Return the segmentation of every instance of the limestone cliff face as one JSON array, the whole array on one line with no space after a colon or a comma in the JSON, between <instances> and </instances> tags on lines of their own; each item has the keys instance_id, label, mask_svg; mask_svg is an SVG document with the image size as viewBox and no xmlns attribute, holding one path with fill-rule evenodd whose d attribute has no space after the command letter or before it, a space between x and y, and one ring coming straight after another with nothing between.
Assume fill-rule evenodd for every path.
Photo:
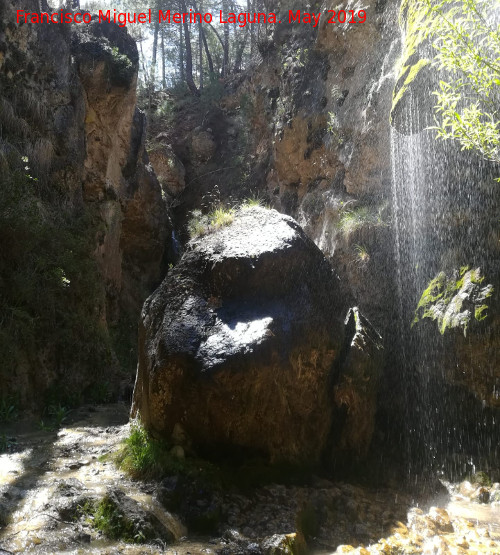
<instances>
[{"instance_id":1,"label":"limestone cliff face","mask_svg":"<svg viewBox=\"0 0 500 555\"><path fill-rule=\"evenodd\" d=\"M118 27L110 23L92 24L87 34L80 33L73 38L72 51L75 55L77 72L83 87L85 107L85 133L86 155L83 174L83 202L97 203L106 231L100 239L97 252L106 286L110 321L116 319L115 311L124 308L130 313L135 314L153 285L159 282L163 255L166 250L168 230L168 219L160 188L145 151L146 117L136 109L136 96L138 57L135 41Z\"/></svg>"},{"instance_id":2,"label":"limestone cliff face","mask_svg":"<svg viewBox=\"0 0 500 555\"><path fill-rule=\"evenodd\" d=\"M170 234L170 224L160 188L145 152L145 118L136 108L136 89L138 58L136 45L124 30L110 24L93 24L77 35L68 25L16 24L15 10L39 11L38 0L0 3L0 116L1 122L0 155L5 187L11 182L27 188L26 179L31 179L30 198L37 207L33 216L43 230L51 229L52 215L64 217L67 224L59 224L48 234L54 245L47 263L49 275L60 273L60 283L54 281L55 316L48 318L46 307L27 295L19 301L28 317L40 323L40 337L28 344L16 344L17 319L12 319L12 335L7 334L4 347L10 353L1 371L6 386L1 396L18 394L20 404L28 406L44 405L44 391L53 390L60 396L63 382L66 393L81 397L81 391L94 391L104 383L110 395L116 394L120 375L117 354L130 358L137 318L142 302L160 280ZM9 311L16 302L14 292L20 290L11 260L6 258L1 281L12 285L12 298L7 294L2 307ZM21 236L19 249L28 257L19 264L28 267L34 256L43 256L45 244L33 237L38 253L31 255ZM80 341L90 327L94 333L92 344L81 350L94 351L94 359L80 351ZM88 274L77 271L77 259L89 266ZM64 341L54 340L63 327L68 336ZM38 280L39 299L45 295L43 280ZM85 220L84 228L72 229L76 220ZM86 243L77 257L76 242ZM70 238L65 245L59 235ZM88 283L83 288L83 274ZM75 323L69 318L73 310ZM6 217L8 206L1 214Z\"/></svg>"}]
</instances>

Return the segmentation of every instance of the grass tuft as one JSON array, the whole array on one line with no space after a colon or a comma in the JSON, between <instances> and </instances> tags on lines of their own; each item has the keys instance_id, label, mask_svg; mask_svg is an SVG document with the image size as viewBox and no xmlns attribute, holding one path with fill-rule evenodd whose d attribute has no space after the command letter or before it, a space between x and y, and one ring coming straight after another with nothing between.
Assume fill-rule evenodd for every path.
<instances>
[{"instance_id":1,"label":"grass tuft","mask_svg":"<svg viewBox=\"0 0 500 555\"><path fill-rule=\"evenodd\" d=\"M235 213L234 209L220 205L208 214L203 215L200 210L195 210L191 213L192 216L188 223L188 229L191 240L192 239L214 232L222 227L229 225L234 221Z\"/></svg>"},{"instance_id":2,"label":"grass tuft","mask_svg":"<svg viewBox=\"0 0 500 555\"><path fill-rule=\"evenodd\" d=\"M209 217L211 226L215 229L231 224L234 220L234 210L225 208L221 206L210 213Z\"/></svg>"},{"instance_id":3,"label":"grass tuft","mask_svg":"<svg viewBox=\"0 0 500 555\"><path fill-rule=\"evenodd\" d=\"M365 265L369 263L370 259L370 255L366 247L363 245L355 244L354 248L356 255L356 262L360 265Z\"/></svg>"},{"instance_id":4,"label":"grass tuft","mask_svg":"<svg viewBox=\"0 0 500 555\"><path fill-rule=\"evenodd\" d=\"M365 226L383 226L387 225L383 220L380 212L375 212L367 206L363 206L350 209L345 206L341 211L338 227L346 237L347 237L357 230Z\"/></svg>"},{"instance_id":5,"label":"grass tuft","mask_svg":"<svg viewBox=\"0 0 500 555\"><path fill-rule=\"evenodd\" d=\"M143 543L146 539L145 535L138 529L136 525L121 509L111 495L107 494L100 500L87 499L83 504L78 506L76 514L80 517L84 517L87 523L106 537L112 540L122 540L129 543Z\"/></svg>"},{"instance_id":6,"label":"grass tuft","mask_svg":"<svg viewBox=\"0 0 500 555\"><path fill-rule=\"evenodd\" d=\"M171 455L169 446L164 442L152 438L142 426L137 421L131 423L131 433L124 441L121 449L116 456L116 461L120 469L128 473L132 478L139 479L149 479L158 478L166 475L179 473L182 469L184 464L181 460Z\"/></svg>"},{"instance_id":7,"label":"grass tuft","mask_svg":"<svg viewBox=\"0 0 500 555\"><path fill-rule=\"evenodd\" d=\"M260 198L256 197L246 198L242 205L243 209L255 207L263 207L264 205L263 200Z\"/></svg>"},{"instance_id":8,"label":"grass tuft","mask_svg":"<svg viewBox=\"0 0 500 555\"><path fill-rule=\"evenodd\" d=\"M16 398L10 396L0 398L0 423L7 423L12 422L16 420L18 416L18 404Z\"/></svg>"}]
</instances>

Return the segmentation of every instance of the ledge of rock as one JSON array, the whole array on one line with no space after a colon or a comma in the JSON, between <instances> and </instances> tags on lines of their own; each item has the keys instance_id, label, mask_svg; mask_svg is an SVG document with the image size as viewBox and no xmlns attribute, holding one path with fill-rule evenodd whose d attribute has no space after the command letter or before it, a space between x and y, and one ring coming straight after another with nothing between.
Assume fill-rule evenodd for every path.
<instances>
[{"instance_id":1,"label":"ledge of rock","mask_svg":"<svg viewBox=\"0 0 500 555\"><path fill-rule=\"evenodd\" d=\"M381 337L369 321L360 312L356 307L349 310L345 322L345 347L343 351L340 376L334 388L334 399L337 407L344 418L337 418L337 424L339 431L339 437L334 440L335 450L332 454L337 465L344 463L348 465L362 461L368 453L374 430L377 401L378 385L384 362L384 351Z\"/></svg>"},{"instance_id":2,"label":"ledge of rock","mask_svg":"<svg viewBox=\"0 0 500 555\"><path fill-rule=\"evenodd\" d=\"M139 332L139 364L134 396L133 412L154 435L170 439L175 426L180 425L196 447L221 450L242 448L265 454L273 461L314 464L319 462L328 442L335 410L332 388L336 380L336 362L343 344L343 309L339 293L338 280L327 260L294 220L273 210L257 207L240 209L232 224L191 242L179 263L144 305Z\"/></svg>"}]
</instances>

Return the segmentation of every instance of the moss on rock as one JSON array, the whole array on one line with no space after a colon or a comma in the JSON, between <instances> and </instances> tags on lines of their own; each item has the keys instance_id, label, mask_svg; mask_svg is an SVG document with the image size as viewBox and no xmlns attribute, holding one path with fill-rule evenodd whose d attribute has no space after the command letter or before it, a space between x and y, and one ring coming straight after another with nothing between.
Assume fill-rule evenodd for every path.
<instances>
[{"instance_id":1,"label":"moss on rock","mask_svg":"<svg viewBox=\"0 0 500 555\"><path fill-rule=\"evenodd\" d=\"M432 106L428 105L432 95L428 94L430 75L430 70L432 58L431 47L428 40L431 27L426 3L421 0L404 0L401 5L399 21L403 36L402 54L399 60L397 71L397 79L394 90L390 119L393 126L402 133L412 133L420 130L427 124L426 117L432 113ZM413 95L415 95L418 109L412 118L402 117L407 111Z\"/></svg>"},{"instance_id":2,"label":"moss on rock","mask_svg":"<svg viewBox=\"0 0 500 555\"><path fill-rule=\"evenodd\" d=\"M462 267L455 275L450 278L443 272L439 273L429 284L423 293L416 309L413 325L426 318L437 320L440 333L444 334L447 329L462 328L465 336L471 320L483 321L487 316L488 307L486 300L493 294L493 285L482 286L484 279L479 268L470 270L469 267Z\"/></svg>"}]
</instances>

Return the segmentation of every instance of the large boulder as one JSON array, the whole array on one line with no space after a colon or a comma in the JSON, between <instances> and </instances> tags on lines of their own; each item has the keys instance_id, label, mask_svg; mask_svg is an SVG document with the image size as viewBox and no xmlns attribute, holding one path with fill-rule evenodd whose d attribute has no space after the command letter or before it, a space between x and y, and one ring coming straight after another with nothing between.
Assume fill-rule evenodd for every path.
<instances>
[{"instance_id":1,"label":"large boulder","mask_svg":"<svg viewBox=\"0 0 500 555\"><path fill-rule=\"evenodd\" d=\"M294 220L275 211L255 207L240 209L232 223L190 243L179 263L144 305L139 332L139 363L132 411L154 435L169 439L177 423L182 427L196 447L216 449L245 448L268 455L270 460L314 464L319 461L329 441L335 414L333 387L338 380L337 360L343 344L343 309L338 289L338 279L323 255Z\"/></svg>"}]
</instances>

